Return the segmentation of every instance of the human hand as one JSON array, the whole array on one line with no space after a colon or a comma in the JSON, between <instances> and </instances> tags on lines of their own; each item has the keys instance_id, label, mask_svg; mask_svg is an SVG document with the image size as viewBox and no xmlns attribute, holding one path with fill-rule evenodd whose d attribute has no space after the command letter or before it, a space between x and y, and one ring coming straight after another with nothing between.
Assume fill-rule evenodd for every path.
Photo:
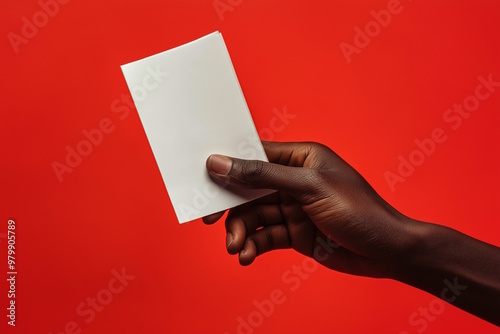
<instances>
[{"instance_id":1,"label":"human hand","mask_svg":"<svg viewBox=\"0 0 500 334\"><path fill-rule=\"evenodd\" d=\"M381 198L359 173L330 149L318 143L286 143L264 142L264 147L270 162L244 160L212 154L207 160L207 169L212 177L228 184L240 187L274 189L278 192L229 210L225 223L227 232L226 241L227 249L230 254L238 254L241 265L251 264L257 256L275 249L292 248L332 269L352 274L375 277L388 277L393 267L404 260L404 255L413 248L415 228L419 223L402 215ZM207 225L216 222L225 212L221 212L202 218Z\"/></svg>"},{"instance_id":2,"label":"human hand","mask_svg":"<svg viewBox=\"0 0 500 334\"><path fill-rule=\"evenodd\" d=\"M229 210L226 220L227 247L229 254L238 254L241 265L251 264L257 256L275 249L292 248L331 269L356 275L392 278L428 292L488 321L500 326L498 311L500 304L500 248L475 239L444 226L412 220L398 212L378 195L359 173L327 147L316 143L283 143L263 142L264 147L270 162L244 160L215 155L210 156L207 161L207 168L211 176L230 185L242 187L274 189L278 192ZM225 212L221 212L202 218L206 224L215 223Z\"/></svg>"}]
</instances>

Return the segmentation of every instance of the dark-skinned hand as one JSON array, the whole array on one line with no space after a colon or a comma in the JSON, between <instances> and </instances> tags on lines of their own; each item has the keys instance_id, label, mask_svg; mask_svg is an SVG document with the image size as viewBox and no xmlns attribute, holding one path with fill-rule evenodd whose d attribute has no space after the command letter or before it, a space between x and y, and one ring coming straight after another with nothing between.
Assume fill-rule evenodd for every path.
<instances>
[{"instance_id":1,"label":"dark-skinned hand","mask_svg":"<svg viewBox=\"0 0 500 334\"><path fill-rule=\"evenodd\" d=\"M426 291L488 321L500 326L500 248L470 237L448 227L414 220L401 214L379 196L360 174L330 149L318 143L281 143L263 142L264 147L270 162L237 159L219 155L211 155L207 161L207 168L211 176L224 184L238 187L274 189L275 193L229 210L226 220L226 243L229 254L239 254L239 261L243 266L253 262L257 256L276 249L291 248L316 260L328 268L351 274L373 277L391 278ZM202 218L209 225L221 218L224 211Z\"/></svg>"},{"instance_id":2,"label":"dark-skinned hand","mask_svg":"<svg viewBox=\"0 0 500 334\"><path fill-rule=\"evenodd\" d=\"M353 274L377 277L385 276L389 263L396 261L411 248L411 239L407 237L413 224L383 200L358 172L327 147L316 143L286 143L264 142L264 148L270 162L241 160L218 155L211 155L207 161L207 168L211 176L223 182L242 187L274 189L278 192L230 210L226 219L226 239L227 249L230 254L238 254L241 265L251 264L257 256L275 249L292 248L332 269ZM214 223L222 216L223 212L202 218L206 224Z\"/></svg>"}]
</instances>

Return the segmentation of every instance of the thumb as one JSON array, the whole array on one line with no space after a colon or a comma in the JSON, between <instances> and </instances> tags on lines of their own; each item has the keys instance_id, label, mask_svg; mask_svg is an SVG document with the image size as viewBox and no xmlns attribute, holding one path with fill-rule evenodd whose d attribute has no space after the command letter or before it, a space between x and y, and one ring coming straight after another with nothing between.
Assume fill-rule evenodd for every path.
<instances>
[{"instance_id":1,"label":"thumb","mask_svg":"<svg viewBox=\"0 0 500 334\"><path fill-rule=\"evenodd\" d=\"M292 167L256 160L244 160L215 154L210 156L207 160L206 165L211 176L219 180L229 184L249 188L254 188L271 189L284 191L289 193L298 199L306 195L313 195L319 191L317 185L322 183L316 181L318 174L315 169L300 167Z\"/></svg>"}]
</instances>

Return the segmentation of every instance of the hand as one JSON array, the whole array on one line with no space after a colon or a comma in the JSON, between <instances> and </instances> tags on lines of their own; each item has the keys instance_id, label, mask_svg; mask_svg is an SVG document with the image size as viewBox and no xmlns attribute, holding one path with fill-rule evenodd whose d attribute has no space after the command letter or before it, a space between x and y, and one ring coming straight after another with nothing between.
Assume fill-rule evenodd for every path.
<instances>
[{"instance_id":1,"label":"hand","mask_svg":"<svg viewBox=\"0 0 500 334\"><path fill-rule=\"evenodd\" d=\"M252 263L257 256L274 249L291 248L314 259L331 269L357 275L392 278L428 292L488 321L500 326L500 248L480 241L447 227L413 220L398 212L380 197L361 175L327 147L314 143L279 143L263 142L269 162L241 160L218 155L211 155L207 161L207 168L211 176L220 181L242 187L274 189L278 192L230 210L226 219L227 249L230 254L239 254L240 264L245 265ZM209 225L221 218L224 211L202 218Z\"/></svg>"},{"instance_id":2,"label":"hand","mask_svg":"<svg viewBox=\"0 0 500 334\"><path fill-rule=\"evenodd\" d=\"M388 277L392 268L404 259L404 255L410 252L415 242L414 233L417 222L402 215L381 198L359 173L327 147L316 143L285 143L263 142L264 147L270 162L244 160L218 155L211 155L207 161L207 168L211 176L223 182L239 187L274 189L278 192L230 210L226 219L226 239L227 249L230 254L238 254L241 265L251 264L257 256L275 249L292 248L332 269L352 274L375 277ZM225 212L221 212L203 218L204 223L211 224L218 220Z\"/></svg>"}]
</instances>

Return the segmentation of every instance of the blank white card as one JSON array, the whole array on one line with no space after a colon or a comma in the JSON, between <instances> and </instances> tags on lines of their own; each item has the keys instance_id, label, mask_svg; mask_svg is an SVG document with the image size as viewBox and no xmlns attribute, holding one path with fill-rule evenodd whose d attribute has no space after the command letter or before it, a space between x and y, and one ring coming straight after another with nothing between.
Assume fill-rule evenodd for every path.
<instances>
[{"instance_id":1,"label":"blank white card","mask_svg":"<svg viewBox=\"0 0 500 334\"><path fill-rule=\"evenodd\" d=\"M127 83L179 222L183 223L236 206L270 193L272 190L228 189L215 183L208 175L205 164L209 155L217 153L245 159L267 160L237 78L222 36L218 31L197 40L164 52L121 66Z\"/></svg>"}]
</instances>

